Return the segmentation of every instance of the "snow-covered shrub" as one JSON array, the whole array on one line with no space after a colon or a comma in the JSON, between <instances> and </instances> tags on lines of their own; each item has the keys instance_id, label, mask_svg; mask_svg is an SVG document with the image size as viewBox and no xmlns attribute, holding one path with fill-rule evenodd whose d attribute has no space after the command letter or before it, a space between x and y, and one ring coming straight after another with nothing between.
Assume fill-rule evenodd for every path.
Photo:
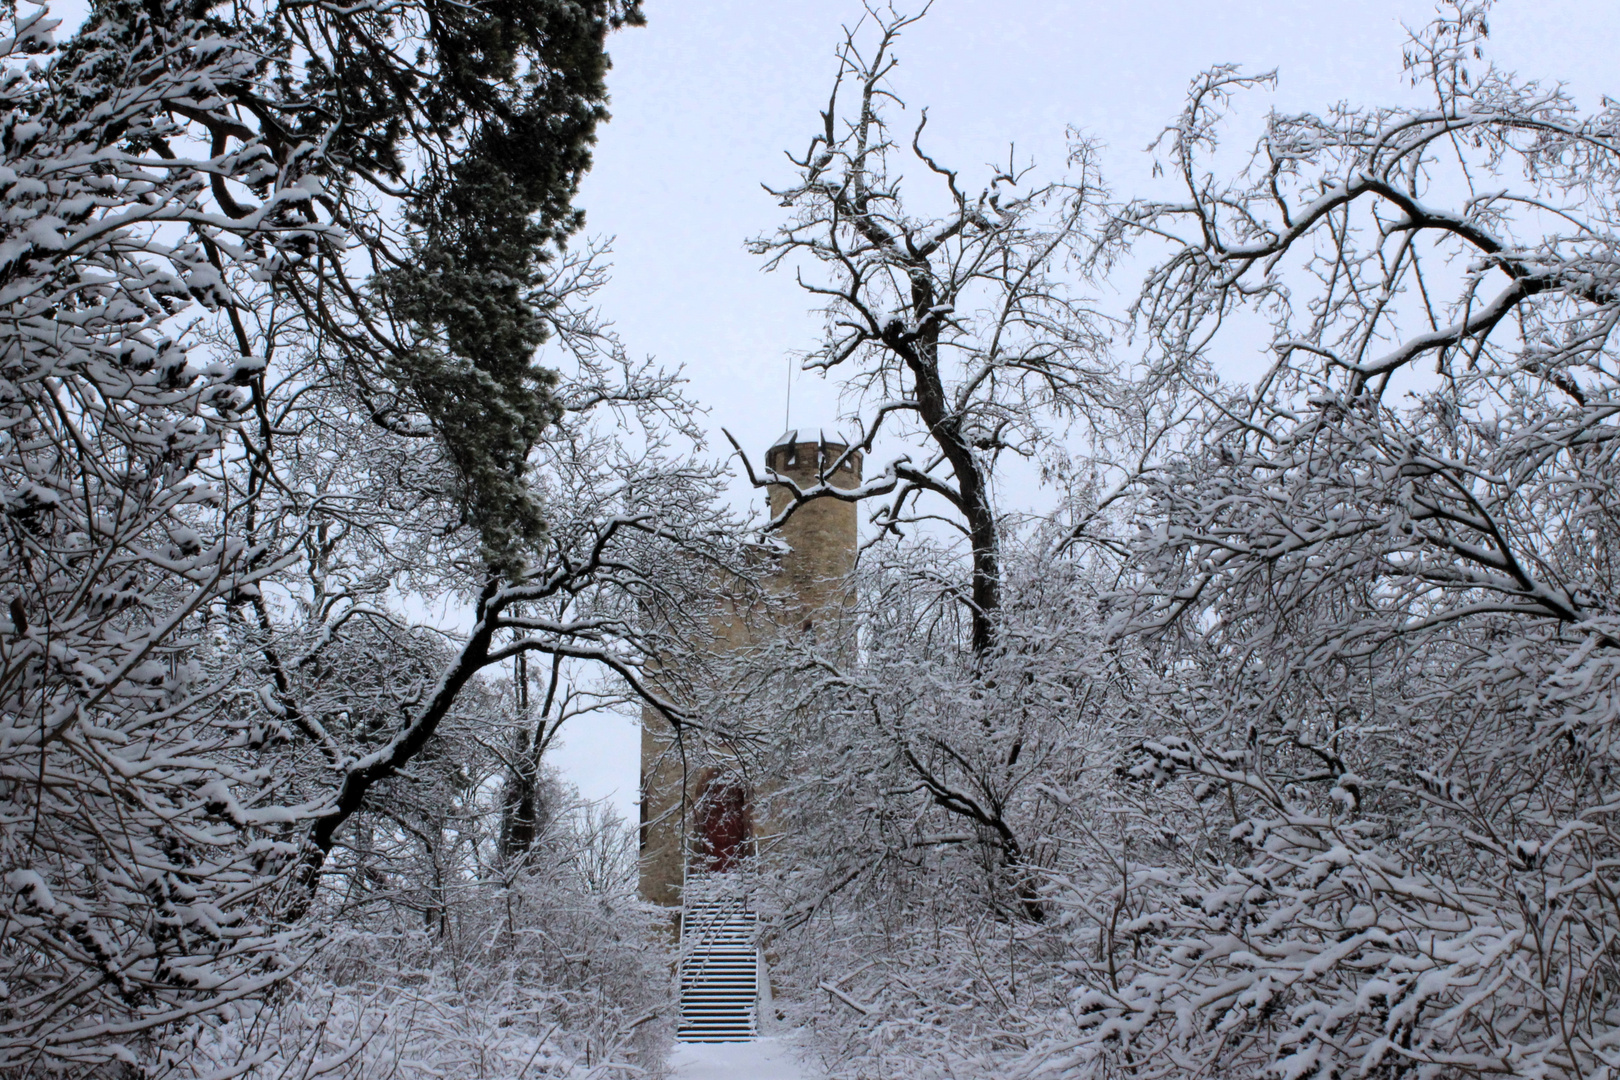
<instances>
[{"instance_id":1,"label":"snow-covered shrub","mask_svg":"<svg viewBox=\"0 0 1620 1080\"><path fill-rule=\"evenodd\" d=\"M634 832L599 806L574 801L552 780L553 812L522 867L480 878L456 866L431 894L444 907L421 911L412 880L321 913L332 929L309 965L267 999L222 1010L219 1020L170 1035L151 1074L180 1080L235 1074L260 1080L300 1077L503 1080L661 1075L675 1012L667 924L635 897Z\"/></svg>"},{"instance_id":2,"label":"snow-covered shrub","mask_svg":"<svg viewBox=\"0 0 1620 1080\"><path fill-rule=\"evenodd\" d=\"M186 136L179 112L223 122L228 110L216 86L253 77L261 62L173 4L153 4L140 14L110 8L56 57L43 9L18 16L0 47L0 209L0 310L0 694L0 1066L39 1071L130 1056L126 1038L261 990L284 975L299 933L263 919L267 891L299 847L286 830L293 815L259 800L272 778L259 771L258 749L277 732L221 698L235 670L208 664L203 614L251 593L285 565L280 550L251 536L220 482L229 436L247 413L262 357L191 355L182 315L202 318L228 301L217 250L229 247L243 272L265 274L335 235L300 216L315 158L292 165L252 219L215 218L200 204L211 178L265 188L264 163L248 154L172 163L154 149Z\"/></svg>"},{"instance_id":3,"label":"snow-covered shrub","mask_svg":"<svg viewBox=\"0 0 1620 1080\"><path fill-rule=\"evenodd\" d=\"M774 1001L784 1023L811 1033L810 1045L832 1076L965 1075L993 1072L1044 1038L1053 1014L1066 1012L1071 983L1062 968L1072 944L1062 910L1053 904L1055 882L1068 880L1085 845L1072 835L1087 794L1112 767L1109 716L1117 707L1118 658L1102 646L1093 575L1073 560L1046 558L1052 538L1044 533L1007 542L1000 647L978 662L967 647L972 630L937 572L951 555L927 544L867 562L861 574L858 651L839 655L806 640L784 640L742 659L733 711L757 715L769 791L765 816L777 832L756 861L757 895L766 920Z\"/></svg>"}]
</instances>

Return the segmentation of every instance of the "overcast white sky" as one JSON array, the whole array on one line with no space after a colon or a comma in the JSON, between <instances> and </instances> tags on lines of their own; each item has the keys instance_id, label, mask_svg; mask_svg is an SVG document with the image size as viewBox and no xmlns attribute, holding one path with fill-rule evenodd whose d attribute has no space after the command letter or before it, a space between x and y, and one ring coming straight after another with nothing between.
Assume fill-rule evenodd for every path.
<instances>
[{"instance_id":1,"label":"overcast white sky","mask_svg":"<svg viewBox=\"0 0 1620 1080\"><path fill-rule=\"evenodd\" d=\"M782 211L758 186L790 175L781 151L803 152L829 91L840 27L862 13L853 0L646 0L648 25L613 38L612 112L582 196L590 233L616 236L616 277L602 300L632 351L685 367L715 434L725 425L753 450L764 446L782 430L788 355L813 344L819 321L789 275L765 275L743 242L775 227ZM1337 101L1390 102L1409 95L1400 71L1404 27L1425 24L1434 10L1429 0L1216 0L1138 0L1134 4L1045 0L937 0L930 15L903 38L894 86L911 108L929 107L931 146L970 174L977 164L1005 159L1012 143L1020 161L1060 164L1068 124L1103 140L1105 175L1116 196L1142 193L1151 180L1147 145L1180 108L1188 81L1202 68L1223 61L1280 73L1279 88L1246 110L1256 118L1268 107L1320 110ZM1501 0L1492 18L1492 58L1522 74L1566 82L1583 105L1596 108L1603 93L1620 95L1620 5L1613 0ZM639 745L633 720L573 730L554 760L588 797L608 798L633 821ZM792 395L795 426L834 425L836 390L801 374Z\"/></svg>"}]
</instances>

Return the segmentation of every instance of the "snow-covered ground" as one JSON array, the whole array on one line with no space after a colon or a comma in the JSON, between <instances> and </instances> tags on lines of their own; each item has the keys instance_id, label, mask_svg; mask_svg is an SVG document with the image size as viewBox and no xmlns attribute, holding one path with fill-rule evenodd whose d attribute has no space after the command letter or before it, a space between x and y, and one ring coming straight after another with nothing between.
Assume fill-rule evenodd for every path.
<instances>
[{"instance_id":1,"label":"snow-covered ground","mask_svg":"<svg viewBox=\"0 0 1620 1080\"><path fill-rule=\"evenodd\" d=\"M778 1038L762 1038L752 1042L722 1043L678 1043L671 1058L673 1080L814 1080L813 1073L800 1062L792 1045Z\"/></svg>"}]
</instances>

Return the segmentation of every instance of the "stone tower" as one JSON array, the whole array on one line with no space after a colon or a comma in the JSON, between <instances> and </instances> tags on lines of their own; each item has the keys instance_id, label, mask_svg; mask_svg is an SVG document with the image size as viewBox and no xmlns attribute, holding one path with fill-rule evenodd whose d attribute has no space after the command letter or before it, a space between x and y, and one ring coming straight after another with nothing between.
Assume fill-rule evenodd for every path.
<instances>
[{"instance_id":1,"label":"stone tower","mask_svg":"<svg viewBox=\"0 0 1620 1080\"><path fill-rule=\"evenodd\" d=\"M673 732L661 715L649 708L643 712L642 749L640 894L646 901L673 908L682 904L682 888L689 869L723 873L749 852L768 824L758 819L748 787L713 762L687 770L679 753L672 752ZM858 535L855 503L824 497L800 506L777 535L788 548L766 586L779 601L774 620L758 620L723 611L714 614L717 648L736 648L760 641L770 634L806 632L822 622L838 625L853 600L852 582ZM859 486L861 475L861 452L846 453L847 445L818 433L789 429L766 451L766 467L805 489L824 480L845 490ZM787 505L791 496L786 486L772 485L767 493L773 517Z\"/></svg>"}]
</instances>

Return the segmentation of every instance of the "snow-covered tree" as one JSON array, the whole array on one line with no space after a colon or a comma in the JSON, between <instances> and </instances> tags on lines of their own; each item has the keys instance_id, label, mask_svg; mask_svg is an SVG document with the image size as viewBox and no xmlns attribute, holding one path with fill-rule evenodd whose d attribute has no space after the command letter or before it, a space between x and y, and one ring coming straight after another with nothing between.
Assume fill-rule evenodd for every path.
<instances>
[{"instance_id":1,"label":"snow-covered tree","mask_svg":"<svg viewBox=\"0 0 1620 1080\"><path fill-rule=\"evenodd\" d=\"M1486 6L1459 2L1409 44L1406 63L1427 104L1270 117L1250 170L1229 183L1206 171L1228 97L1263 82L1222 67L1200 78L1164 146L1184 199L1132 205L1119 227L1173 244L1138 305L1164 392L1204 400L1203 420L1146 486L1134 575L1114 599L1117 633L1137 635L1157 670L1128 716L1139 740L1110 796L1118 822L1108 880L1070 893L1095 947L1077 1029L1043 1071L1076 1075L1366 1076L1607 1075L1615 1065L1614 750L1616 653L1614 466L1620 111L1581 112L1562 88L1519 79L1485 61ZM1270 317L1275 366L1251 388L1215 377L1242 311Z\"/></svg>"},{"instance_id":2,"label":"snow-covered tree","mask_svg":"<svg viewBox=\"0 0 1620 1080\"><path fill-rule=\"evenodd\" d=\"M751 478L792 494L772 528L810 499L872 500L876 537L866 558L893 564L864 586L862 635L874 643L860 655L769 662L826 684L838 703L820 706L867 732L857 744L886 764L878 785L901 818L966 841L994 867L992 894L1019 898L1006 910L1039 921L1037 830L1015 810L1050 733L1008 701L1041 664L1042 643L1002 626L1008 595L1006 547L1018 527L995 497L998 468L1008 456L1050 466L1061 434L1096 435L1111 425L1116 385L1106 354L1105 321L1089 309L1082 293L1102 196L1087 145L1075 142L1068 177L1042 183L1031 166L994 169L977 192L925 148L926 111L903 143L894 134L893 115L901 106L891 81L896 41L917 17L873 5L862 24L846 30L829 103L790 183L771 191L793 215L776 233L753 244L772 266L794 266L807 290L826 306L826 337L803 359L806 368L840 380L850 405L848 452L867 454L865 483L848 490L823 480L803 487L769 470ZM871 453L897 445L905 449L875 468Z\"/></svg>"},{"instance_id":3,"label":"snow-covered tree","mask_svg":"<svg viewBox=\"0 0 1620 1080\"><path fill-rule=\"evenodd\" d=\"M839 379L853 402L849 450L870 454L881 435L916 445L919 459L899 455L857 489L842 489L825 482L803 489L774 474L756 478L794 491L783 517L808 498L884 499L872 520L882 531L900 534L919 521L942 520L964 540L971 571L959 591L976 653L992 648L1001 587L1000 518L991 480L1004 453L1039 460L1057 430L1110 396L1100 323L1066 269L1075 258L1086 259L1101 194L1088 146L1076 141L1069 164L1074 176L1040 183L1031 168L1009 161L976 192L924 148L926 110L904 145L895 140L889 114L901 105L890 82L896 39L919 18L876 6L867 8L873 41L862 41L864 23L846 31L830 101L790 183L770 191L794 216L774 234L751 245L774 266L798 267L806 290L826 304L826 338L804 358L804 367ZM930 197L902 198L907 165L940 189Z\"/></svg>"},{"instance_id":4,"label":"snow-covered tree","mask_svg":"<svg viewBox=\"0 0 1620 1080\"><path fill-rule=\"evenodd\" d=\"M636 694L641 663L680 628L686 589L734 566L725 519L714 507L715 470L676 445L695 434L673 376L631 362L588 312L603 253L563 247L581 221L572 201L604 103L605 34L639 12L604 3L296 5L96 4L83 29L58 46L45 11L17 15L1 47L0 230L0 499L4 504L0 647L0 1067L37 1072L151 1064L193 1025L223 1023L287 975L304 954L327 860L373 799L401 800L406 766L441 767L435 734L485 693L479 673L531 651L595 666ZM465 601L464 633L423 626L412 595ZM550 369L534 355L549 340Z\"/></svg>"}]
</instances>

